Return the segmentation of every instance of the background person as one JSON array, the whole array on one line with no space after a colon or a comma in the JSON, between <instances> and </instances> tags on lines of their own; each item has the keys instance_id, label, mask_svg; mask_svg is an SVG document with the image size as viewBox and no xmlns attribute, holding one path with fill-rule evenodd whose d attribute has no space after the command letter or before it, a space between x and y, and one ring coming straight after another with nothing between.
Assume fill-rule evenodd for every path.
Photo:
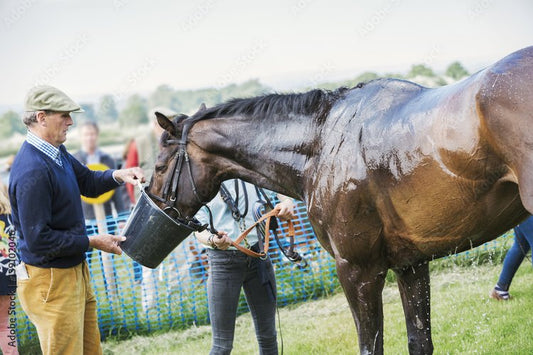
<instances>
[{"instance_id":1,"label":"background person","mask_svg":"<svg viewBox=\"0 0 533 355\"><path fill-rule=\"evenodd\" d=\"M123 215L131 210L129 201L126 197L127 192L124 185L116 188L111 198L100 206L88 203L82 200L83 213L87 223L95 224L98 228L98 233L105 233L116 234L118 216ZM84 121L79 127L81 145L81 149L72 155L84 165L98 164L102 164L111 169L116 169L116 164L114 159L108 154L102 151L98 146L99 128L96 122L92 121ZM106 288L111 294L116 294L117 286L116 287L115 272L112 260L112 255L104 252L101 256L103 265ZM104 217L114 217L113 221L109 223L105 220L97 221L96 208L103 208ZM135 281L140 281L141 276L140 265L134 262L133 266ZM89 256L89 265L91 262L94 254L90 251ZM93 253L97 256L101 253Z\"/></svg>"},{"instance_id":2,"label":"background person","mask_svg":"<svg viewBox=\"0 0 533 355\"><path fill-rule=\"evenodd\" d=\"M144 134L131 140L127 145L125 155L125 168L135 167L139 167L150 174L152 173L160 150L160 138L164 130L158 123L154 112L160 112L170 119L178 113L164 107L157 107L150 110L149 116L150 130ZM140 195L140 193L136 187L130 184L125 184L132 203L136 202ZM150 180L151 175L147 175L147 180Z\"/></svg>"},{"instance_id":3,"label":"background person","mask_svg":"<svg viewBox=\"0 0 533 355\"><path fill-rule=\"evenodd\" d=\"M59 89L49 86L36 86L28 92L25 103L25 113L23 120L28 129L26 140L22 145L14 161L10 176L9 193L12 210L13 223L19 235L19 249L21 262L17 267L17 292L22 308L36 327L43 354L101 354L100 334L97 322L96 300L91 287L89 271L85 258L89 247L112 253L121 254L119 243L126 237L107 234L87 236L82 209L80 194L93 197L115 188L124 182L135 183L136 179L145 180L140 168L100 171L91 171L69 154L64 146L68 129L73 123L71 112L81 112L80 106Z\"/></svg>"},{"instance_id":4,"label":"background person","mask_svg":"<svg viewBox=\"0 0 533 355\"><path fill-rule=\"evenodd\" d=\"M209 270L207 286L209 312L212 329L212 343L211 354L230 354L233 346L236 316L241 289L243 289L254 323L260 354L278 354L275 320L276 304L276 285L274 271L270 258L263 260L249 256L230 246L231 240L236 239L243 230L255 222L250 208L259 198L253 185L235 179L235 183L229 182L222 185L226 188L225 202L220 193L208 204L212 212L214 225L219 231L218 237L206 231L194 234L200 242L208 247L208 258ZM288 219L293 218L293 203L292 199L279 195L281 202L274 207L279 210L279 218ZM252 249L257 252L259 247L256 228L246 238ZM209 219L206 209L201 209L196 216L201 223L208 223ZM244 193L243 189L247 190L247 200ZM231 212L237 208L238 213Z\"/></svg>"},{"instance_id":5,"label":"background person","mask_svg":"<svg viewBox=\"0 0 533 355\"><path fill-rule=\"evenodd\" d=\"M0 348L3 354L18 354L18 350L15 326L15 322L11 322L14 317L12 312L15 306L16 285L15 264L16 260L14 235L9 232L11 225L9 216L11 213L7 188L1 181L0 184Z\"/></svg>"},{"instance_id":6,"label":"background person","mask_svg":"<svg viewBox=\"0 0 533 355\"><path fill-rule=\"evenodd\" d=\"M503 264L503 267L496 286L490 291L489 296L494 299L499 300L509 300L510 298L509 289L513 278L520 265L533 245L533 216L531 216L514 228L515 239L513 244L506 254Z\"/></svg>"}]
</instances>

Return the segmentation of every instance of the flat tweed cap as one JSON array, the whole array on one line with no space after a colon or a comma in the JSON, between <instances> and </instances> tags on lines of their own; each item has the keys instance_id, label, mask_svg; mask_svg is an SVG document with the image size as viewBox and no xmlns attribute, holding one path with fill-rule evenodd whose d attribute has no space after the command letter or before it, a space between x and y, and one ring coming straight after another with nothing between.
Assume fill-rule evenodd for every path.
<instances>
[{"instance_id":1,"label":"flat tweed cap","mask_svg":"<svg viewBox=\"0 0 533 355\"><path fill-rule=\"evenodd\" d=\"M50 111L65 112L84 112L79 105L75 102L62 91L54 87L46 85L34 86L27 94L25 102L25 111L29 112L46 110Z\"/></svg>"}]
</instances>

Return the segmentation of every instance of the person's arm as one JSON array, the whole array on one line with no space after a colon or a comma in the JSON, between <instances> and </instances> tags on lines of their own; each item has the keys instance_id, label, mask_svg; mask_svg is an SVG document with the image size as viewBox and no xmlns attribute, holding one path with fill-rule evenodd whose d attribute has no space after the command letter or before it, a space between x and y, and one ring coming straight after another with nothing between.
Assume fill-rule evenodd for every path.
<instances>
[{"instance_id":1,"label":"person's arm","mask_svg":"<svg viewBox=\"0 0 533 355\"><path fill-rule=\"evenodd\" d=\"M108 203L112 202L118 214L129 211L129 205L126 201L126 197L125 195L127 192L123 186L119 186L115 191L110 201L106 202ZM116 164L114 159L110 155L103 153L101 157L101 162L107 166L112 169L116 169ZM131 184L127 184L131 186Z\"/></svg>"},{"instance_id":2,"label":"person's arm","mask_svg":"<svg viewBox=\"0 0 533 355\"><path fill-rule=\"evenodd\" d=\"M202 231L194 233L195 238L201 243L205 245L214 249L220 249L224 250L228 248L231 244L231 240L228 236L226 232L219 232L218 235L213 235L207 230ZM196 214L195 217L201 224L205 224L209 223L209 217L207 212L205 208L201 208Z\"/></svg>"},{"instance_id":3,"label":"person's arm","mask_svg":"<svg viewBox=\"0 0 533 355\"><path fill-rule=\"evenodd\" d=\"M104 193L117 187L126 182L132 184L136 184L139 179L143 183L145 180L144 173L141 168L137 167L116 170L110 169L103 171L92 171L78 161L71 155L67 153L70 158L78 183L82 195L89 197L96 197Z\"/></svg>"},{"instance_id":4,"label":"person's arm","mask_svg":"<svg viewBox=\"0 0 533 355\"><path fill-rule=\"evenodd\" d=\"M89 248L89 240L85 233L85 229L83 225L73 229L67 230L57 230L50 227L52 224L52 207L53 189L50 176L47 169L32 169L18 179L14 191L17 206L18 218L23 238L28 250L36 257L41 259L36 262L41 264L45 264L54 259L64 256L68 256L83 253Z\"/></svg>"},{"instance_id":5,"label":"person's arm","mask_svg":"<svg viewBox=\"0 0 533 355\"><path fill-rule=\"evenodd\" d=\"M112 253L120 255L122 254L122 250L119 245L119 243L125 241L126 237L122 236L118 236L109 234L101 234L99 235L93 235L89 236L89 246L103 251L105 252Z\"/></svg>"},{"instance_id":6,"label":"person's arm","mask_svg":"<svg viewBox=\"0 0 533 355\"><path fill-rule=\"evenodd\" d=\"M69 158L75 174L81 194L88 197L96 197L108 191L120 186L120 182L113 178L113 175L116 170L111 169L103 171L95 171L91 170L81 163L71 155L67 153L67 157Z\"/></svg>"},{"instance_id":7,"label":"person's arm","mask_svg":"<svg viewBox=\"0 0 533 355\"><path fill-rule=\"evenodd\" d=\"M214 249L218 249L225 250L231 245L231 240L226 232L219 231L216 235L211 233L207 230L200 232L195 232L194 235L197 240L201 243Z\"/></svg>"},{"instance_id":8,"label":"person's arm","mask_svg":"<svg viewBox=\"0 0 533 355\"><path fill-rule=\"evenodd\" d=\"M291 219L295 217L294 212L294 202L292 198L285 196L281 194L277 194L277 196L280 202L274 206L274 209L279 209L279 212L278 217L286 220Z\"/></svg>"}]
</instances>

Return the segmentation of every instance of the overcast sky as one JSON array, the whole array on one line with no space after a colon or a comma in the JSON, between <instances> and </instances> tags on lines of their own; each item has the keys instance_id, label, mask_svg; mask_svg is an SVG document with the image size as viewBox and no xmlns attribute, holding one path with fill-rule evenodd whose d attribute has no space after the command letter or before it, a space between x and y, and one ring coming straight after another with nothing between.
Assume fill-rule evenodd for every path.
<instances>
[{"instance_id":1,"label":"overcast sky","mask_svg":"<svg viewBox=\"0 0 533 355\"><path fill-rule=\"evenodd\" d=\"M424 63L437 71L444 71L447 65L458 59L470 71L476 71L516 50L533 44L533 0L458 0L436 1L410 0L271 0L267 1L239 0L171 1L111 0L0 0L0 39L1 43L0 68L0 106L13 105L20 106L28 89L35 84L49 84L61 88L77 101L91 100L105 94L113 94L118 101L133 93L148 94L161 84L167 84L177 89L217 87L254 78L278 90L296 89L325 81L352 78L366 71L406 73L412 64Z\"/></svg>"}]
</instances>

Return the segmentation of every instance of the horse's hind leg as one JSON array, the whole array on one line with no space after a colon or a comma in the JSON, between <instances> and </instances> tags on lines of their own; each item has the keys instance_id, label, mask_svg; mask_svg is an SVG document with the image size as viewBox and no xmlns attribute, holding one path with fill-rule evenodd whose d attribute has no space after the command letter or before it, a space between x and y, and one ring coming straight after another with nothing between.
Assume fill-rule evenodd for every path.
<instances>
[{"instance_id":1,"label":"horse's hind leg","mask_svg":"<svg viewBox=\"0 0 533 355\"><path fill-rule=\"evenodd\" d=\"M394 270L397 276L400 293L403 305L407 328L409 351L410 354L433 354L433 346L431 336L430 307L430 290L429 267L427 262L419 265L400 270Z\"/></svg>"},{"instance_id":2,"label":"horse's hind leg","mask_svg":"<svg viewBox=\"0 0 533 355\"><path fill-rule=\"evenodd\" d=\"M383 315L382 294L386 272L386 268L382 267L374 267L365 265L364 268L350 263L343 259L337 259L337 270L338 276L347 298L352 312L359 336L359 345L361 354L383 354Z\"/></svg>"}]
</instances>

